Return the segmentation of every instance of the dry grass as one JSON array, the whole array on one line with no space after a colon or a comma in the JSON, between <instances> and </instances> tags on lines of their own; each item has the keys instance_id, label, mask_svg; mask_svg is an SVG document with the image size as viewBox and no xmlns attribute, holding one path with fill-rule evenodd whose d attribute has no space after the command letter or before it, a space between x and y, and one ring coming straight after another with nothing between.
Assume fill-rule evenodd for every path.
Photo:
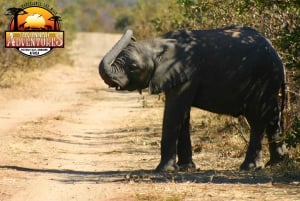
<instances>
[{"instance_id":1,"label":"dry grass","mask_svg":"<svg viewBox=\"0 0 300 201\"><path fill-rule=\"evenodd\" d=\"M185 196L185 194L182 194L174 192L169 194L153 193L146 192L144 193L137 193L135 199L137 201L179 201L184 200Z\"/></svg>"},{"instance_id":2,"label":"dry grass","mask_svg":"<svg viewBox=\"0 0 300 201\"><path fill-rule=\"evenodd\" d=\"M52 50L52 52L46 56L35 58L28 57L23 55L14 49L4 49L4 48L0 50L0 57L3 58L0 67L0 88L10 88L14 86L24 85L30 80L34 79L38 79L39 76L36 73L36 71L42 71L53 66L58 63L62 63L64 64L71 65L72 61L70 57L67 49L58 49Z\"/></svg>"}]
</instances>

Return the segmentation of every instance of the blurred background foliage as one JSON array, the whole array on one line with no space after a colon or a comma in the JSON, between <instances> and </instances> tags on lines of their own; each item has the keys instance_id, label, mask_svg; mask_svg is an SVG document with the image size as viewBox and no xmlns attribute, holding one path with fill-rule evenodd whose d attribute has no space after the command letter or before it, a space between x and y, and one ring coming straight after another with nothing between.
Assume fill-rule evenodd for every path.
<instances>
[{"instance_id":1,"label":"blurred background foliage","mask_svg":"<svg viewBox=\"0 0 300 201\"><path fill-rule=\"evenodd\" d=\"M156 36L165 32L176 29L205 29L229 26L234 24L239 25L250 26L256 29L269 38L281 56L287 70L288 96L288 106L286 114L286 124L290 135L288 141L295 141L300 139L299 127L300 109L300 0L186 0L151 0L147 1L143 0L48 0L46 3L55 9L62 18L62 28L65 32L66 41L64 49L56 49L51 54L41 58L31 58L25 57L13 49L8 49L2 48L0 51L1 58L0 79L0 87L10 87L9 82L1 82L11 75L16 69L26 71L38 68L47 68L58 62L70 62L68 55L68 46L74 38L76 31L121 33L128 28L133 29L136 39L143 39ZM7 8L24 4L24 0L16 0L12 1L0 0L0 5L2 9L2 14L0 24L1 30L6 30L11 18L4 15ZM44 0L33 0L36 2L45 2ZM3 37L0 40L3 45Z\"/></svg>"}]
</instances>

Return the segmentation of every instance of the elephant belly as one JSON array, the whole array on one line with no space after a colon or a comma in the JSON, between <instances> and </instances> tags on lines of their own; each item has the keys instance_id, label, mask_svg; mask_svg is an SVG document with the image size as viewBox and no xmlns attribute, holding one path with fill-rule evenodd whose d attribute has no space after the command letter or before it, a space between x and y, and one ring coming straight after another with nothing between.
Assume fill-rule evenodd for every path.
<instances>
[{"instance_id":1,"label":"elephant belly","mask_svg":"<svg viewBox=\"0 0 300 201\"><path fill-rule=\"evenodd\" d=\"M247 94L243 91L235 89L232 87L221 87L216 86L212 87L210 85L210 88L200 88L197 93L193 102L192 106L212 112L220 114L224 114L231 115L236 117L242 114L245 106L246 106L245 98L247 97Z\"/></svg>"},{"instance_id":2,"label":"elephant belly","mask_svg":"<svg viewBox=\"0 0 300 201\"><path fill-rule=\"evenodd\" d=\"M232 115L231 116L237 117L242 114L243 114L243 109L241 104L237 104L234 102L225 102L227 101L220 102L220 101L205 99L207 100L198 100L192 105L195 107L215 113L220 114Z\"/></svg>"}]
</instances>

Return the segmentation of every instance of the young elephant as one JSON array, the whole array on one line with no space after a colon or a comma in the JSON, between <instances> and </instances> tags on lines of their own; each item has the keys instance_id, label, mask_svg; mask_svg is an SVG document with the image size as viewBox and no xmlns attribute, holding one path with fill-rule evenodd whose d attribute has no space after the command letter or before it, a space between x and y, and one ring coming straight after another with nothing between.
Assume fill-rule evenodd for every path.
<instances>
[{"instance_id":1,"label":"young elephant","mask_svg":"<svg viewBox=\"0 0 300 201\"><path fill-rule=\"evenodd\" d=\"M188 31L184 30L171 31L160 37L142 41L135 41L131 29L127 31L111 50L105 55L99 66L99 72L106 84L119 90L140 90L149 87L150 93L156 94L164 91L166 96L163 122L161 146L161 160L156 171L175 171L181 168L196 168L192 158L192 152L189 126L191 106L217 113L231 115L235 117L242 115L246 118L251 128L250 140L245 159L239 169L246 170L263 166L261 156L263 133L266 132L269 142L270 159L268 164L273 164L281 161L288 154L284 144L279 138L281 130L280 118L284 105L285 83L285 73L283 65L278 55L266 38L251 28L234 26L221 29ZM280 109L278 102L278 94L281 87L282 91L282 101ZM179 157L176 164L176 153Z\"/></svg>"}]
</instances>

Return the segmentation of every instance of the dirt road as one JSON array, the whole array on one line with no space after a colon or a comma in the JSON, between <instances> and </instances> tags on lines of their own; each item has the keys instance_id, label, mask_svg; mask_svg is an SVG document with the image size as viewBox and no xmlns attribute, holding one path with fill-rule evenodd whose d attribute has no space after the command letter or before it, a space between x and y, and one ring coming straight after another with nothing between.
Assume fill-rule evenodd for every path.
<instances>
[{"instance_id":1,"label":"dirt road","mask_svg":"<svg viewBox=\"0 0 300 201\"><path fill-rule=\"evenodd\" d=\"M263 170L255 172L238 172L238 167L243 159L243 141L236 135L215 138L211 136L212 131L206 125L214 123L215 117L211 118L208 113L198 110L193 110L192 117L193 129L194 157L200 169L195 173L156 174L152 172L159 161L160 139L163 104L158 96L140 95L136 93L120 93L108 88L99 77L97 67L101 57L119 39L120 35L114 35L94 33L80 33L71 48L72 54L75 62L73 67L58 65L43 71L34 72L36 78L26 85L10 89L0 89L0 201L52 201L121 200L274 200L300 200L300 191L299 180L275 175L268 170ZM227 146L225 141L234 143L237 147Z\"/></svg>"}]
</instances>

